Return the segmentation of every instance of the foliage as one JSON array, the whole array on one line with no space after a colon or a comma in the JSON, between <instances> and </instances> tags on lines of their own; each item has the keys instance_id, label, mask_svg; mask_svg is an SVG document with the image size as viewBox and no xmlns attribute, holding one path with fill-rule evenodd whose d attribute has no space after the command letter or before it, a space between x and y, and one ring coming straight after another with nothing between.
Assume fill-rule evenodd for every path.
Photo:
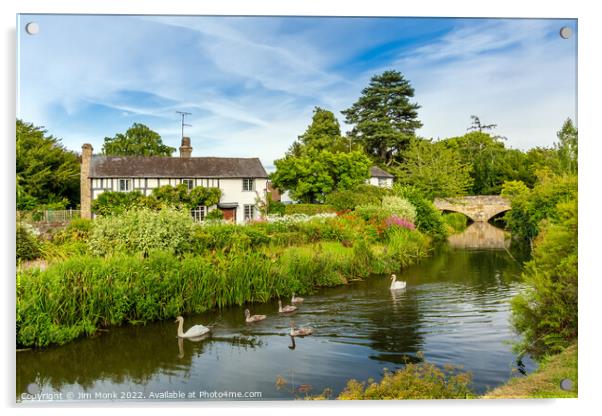
<instances>
[{"instance_id":1,"label":"foliage","mask_svg":"<svg viewBox=\"0 0 602 416\"><path fill-rule=\"evenodd\" d=\"M555 148L558 152L559 166L560 173L571 175L576 175L578 171L578 130L573 124L572 120L569 118L564 123L560 131L558 131L557 136L559 141L556 143Z\"/></svg>"},{"instance_id":2,"label":"foliage","mask_svg":"<svg viewBox=\"0 0 602 416\"><path fill-rule=\"evenodd\" d=\"M511 199L512 209L505 214L505 219L508 227L516 238L532 239L539 233L539 222L546 218L555 218L557 214L556 208L558 203L577 199L578 181L576 176L558 176L544 172L540 172L540 178L532 190L525 190L519 183L510 183L504 186L503 194Z\"/></svg>"},{"instance_id":3,"label":"foliage","mask_svg":"<svg viewBox=\"0 0 602 416\"><path fill-rule=\"evenodd\" d=\"M220 220L224 218L224 212L219 209L214 209L210 211L209 211L206 216L205 219L208 220Z\"/></svg>"},{"instance_id":4,"label":"foliage","mask_svg":"<svg viewBox=\"0 0 602 416\"><path fill-rule=\"evenodd\" d=\"M323 202L326 194L341 189L348 189L364 182L369 177L369 169L372 164L369 158L363 153L359 151L354 151L347 153L333 153L327 150L321 151L311 150L300 156L288 155L284 158L275 161L276 171L270 176L275 187L282 190L290 190L292 198L306 203Z\"/></svg>"},{"instance_id":5,"label":"foliage","mask_svg":"<svg viewBox=\"0 0 602 416\"><path fill-rule=\"evenodd\" d=\"M331 213L336 211L336 209L330 205L326 204L288 204L284 206L284 210L283 215L305 214L306 215L314 215L322 213Z\"/></svg>"},{"instance_id":6,"label":"foliage","mask_svg":"<svg viewBox=\"0 0 602 416\"><path fill-rule=\"evenodd\" d=\"M83 218L76 218L71 221L64 229L58 231L52 235L52 241L58 243L63 243L69 241L81 241L86 242L91 234L94 226L94 222L92 220Z\"/></svg>"},{"instance_id":7,"label":"foliage","mask_svg":"<svg viewBox=\"0 0 602 416\"><path fill-rule=\"evenodd\" d=\"M124 133L118 133L113 137L105 137L102 152L104 155L115 156L170 156L177 149L163 144L162 140L159 134L152 130L146 125L139 123L135 123Z\"/></svg>"},{"instance_id":8,"label":"foliage","mask_svg":"<svg viewBox=\"0 0 602 416\"><path fill-rule=\"evenodd\" d=\"M40 244L31 226L25 223L18 223L16 229L16 260L32 260L39 257L41 253L40 250Z\"/></svg>"},{"instance_id":9,"label":"foliage","mask_svg":"<svg viewBox=\"0 0 602 416\"><path fill-rule=\"evenodd\" d=\"M552 353L557 353L577 339L578 323L578 221L577 198L564 202L559 202L555 207L555 215L542 223L540 234L536 240L532 260L527 263L522 276L527 288L513 299L512 304L513 313L512 318L514 326L522 336L522 342L518 347L522 352L527 352L536 357Z\"/></svg>"},{"instance_id":10,"label":"foliage","mask_svg":"<svg viewBox=\"0 0 602 416\"><path fill-rule=\"evenodd\" d=\"M338 190L333 192L326 196L326 203L334 207L339 211L350 210L354 210L357 206L364 205L380 205L384 196L392 194L389 189L366 184L360 184L350 189L344 190Z\"/></svg>"},{"instance_id":11,"label":"foliage","mask_svg":"<svg viewBox=\"0 0 602 416\"><path fill-rule=\"evenodd\" d=\"M382 200L382 206L386 208L390 211L392 215L407 219L413 223L416 219L416 210L414 206L406 199L398 196L384 196Z\"/></svg>"},{"instance_id":12,"label":"foliage","mask_svg":"<svg viewBox=\"0 0 602 416\"><path fill-rule=\"evenodd\" d=\"M434 143L428 140L416 139L411 141L409 148L403 153L404 161L394 169L398 183L415 186L429 198L465 195L472 184L472 180L469 174L470 165L462 162L458 152L439 143Z\"/></svg>"},{"instance_id":13,"label":"foliage","mask_svg":"<svg viewBox=\"0 0 602 416\"><path fill-rule=\"evenodd\" d=\"M399 71L391 70L372 77L369 86L363 89L360 97L349 109L342 111L346 118L346 123L353 126L349 137L355 142L361 144L365 151L379 162L389 166L394 156L405 149L415 134L415 130L420 128L422 124L418 119L417 109L421 107L415 103L410 103L409 98L414 97L414 90L409 83Z\"/></svg>"},{"instance_id":14,"label":"foliage","mask_svg":"<svg viewBox=\"0 0 602 416\"><path fill-rule=\"evenodd\" d=\"M470 387L472 377L470 373L460 371L459 367L446 366L442 369L428 362L420 363L407 363L404 368L394 372L386 371L383 378L380 382L376 382L371 379L363 383L353 380L348 381L347 386L337 398L341 400L389 400L412 399L465 399L473 396Z\"/></svg>"},{"instance_id":15,"label":"foliage","mask_svg":"<svg viewBox=\"0 0 602 416\"><path fill-rule=\"evenodd\" d=\"M140 191L135 190L130 192L122 192L106 191L101 193L97 198L92 201L92 211L98 215L104 216L121 214L129 210L150 205L149 198L145 197Z\"/></svg>"},{"instance_id":16,"label":"foliage","mask_svg":"<svg viewBox=\"0 0 602 416\"><path fill-rule=\"evenodd\" d=\"M77 154L66 150L59 140L51 135L47 135L47 131L30 123L17 119L16 124L16 185L17 193L16 200L17 210L30 210L43 205L58 203L63 207L68 206L75 207L79 204L80 172L80 167Z\"/></svg>"},{"instance_id":17,"label":"foliage","mask_svg":"<svg viewBox=\"0 0 602 416\"><path fill-rule=\"evenodd\" d=\"M94 228L89 243L91 251L97 255L104 255L122 252L127 253L142 253L147 254L154 250L162 250L174 253L180 253L184 248L189 238L194 224L191 215L186 211L180 211L170 208L166 208L160 211L154 211L147 208L139 208L123 212L123 214L96 218Z\"/></svg>"},{"instance_id":18,"label":"foliage","mask_svg":"<svg viewBox=\"0 0 602 416\"><path fill-rule=\"evenodd\" d=\"M415 222L417 229L438 240L447 238L447 233L441 214L434 205L432 201L427 198L420 190L414 187L400 184L395 184L392 192L396 195L409 201L416 210L416 220Z\"/></svg>"},{"instance_id":19,"label":"foliage","mask_svg":"<svg viewBox=\"0 0 602 416\"><path fill-rule=\"evenodd\" d=\"M300 156L305 153L310 149L320 152L326 150L335 153L349 150L348 142L341 135L339 122L331 111L326 110L315 106L312 122L307 129L289 149L288 154L294 156Z\"/></svg>"}]
</instances>

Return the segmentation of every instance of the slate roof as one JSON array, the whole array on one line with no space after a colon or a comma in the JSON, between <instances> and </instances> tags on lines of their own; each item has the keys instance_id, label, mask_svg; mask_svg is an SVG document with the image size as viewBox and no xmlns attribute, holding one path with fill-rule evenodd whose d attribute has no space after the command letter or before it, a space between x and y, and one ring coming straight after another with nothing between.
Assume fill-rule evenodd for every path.
<instances>
[{"instance_id":1,"label":"slate roof","mask_svg":"<svg viewBox=\"0 0 602 416\"><path fill-rule=\"evenodd\" d=\"M100 156L93 156L90 163L89 178L216 178L267 178L267 174L263 166L258 158L231 158L209 157L192 157L188 158L168 157Z\"/></svg>"},{"instance_id":2,"label":"slate roof","mask_svg":"<svg viewBox=\"0 0 602 416\"><path fill-rule=\"evenodd\" d=\"M384 178L394 178L394 175L391 174L380 168L376 166L372 166L370 169L370 175L371 177Z\"/></svg>"}]
</instances>

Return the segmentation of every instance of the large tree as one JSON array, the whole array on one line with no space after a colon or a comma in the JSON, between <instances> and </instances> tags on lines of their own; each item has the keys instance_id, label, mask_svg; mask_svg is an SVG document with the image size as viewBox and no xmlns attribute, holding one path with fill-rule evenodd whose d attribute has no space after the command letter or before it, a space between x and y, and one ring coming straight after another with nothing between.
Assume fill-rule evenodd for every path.
<instances>
[{"instance_id":1,"label":"large tree","mask_svg":"<svg viewBox=\"0 0 602 416\"><path fill-rule=\"evenodd\" d=\"M113 137L105 137L102 152L104 155L115 156L170 156L177 149L163 144L162 140L159 134L152 130L144 124L135 123L124 133L118 133Z\"/></svg>"},{"instance_id":2,"label":"large tree","mask_svg":"<svg viewBox=\"0 0 602 416\"><path fill-rule=\"evenodd\" d=\"M319 151L328 150L334 153L351 150L348 141L341 135L340 124L332 112L315 106L311 123L303 134L298 136L298 140L294 142L288 152L289 155L299 156L311 149Z\"/></svg>"},{"instance_id":3,"label":"large tree","mask_svg":"<svg viewBox=\"0 0 602 416\"><path fill-rule=\"evenodd\" d=\"M421 191L425 195L431 198L465 195L470 188L472 181L470 174L470 166L462 161L458 152L444 145L440 142L433 142L429 140L419 139L414 139L404 154L404 162L396 167L395 171L399 183L413 186Z\"/></svg>"},{"instance_id":4,"label":"large tree","mask_svg":"<svg viewBox=\"0 0 602 416\"><path fill-rule=\"evenodd\" d=\"M80 168L77 154L68 150L61 144L59 139L47 134L43 127L37 127L30 123L17 119L16 124L16 166L17 210L28 210L43 206L56 208L75 207L79 202Z\"/></svg>"},{"instance_id":5,"label":"large tree","mask_svg":"<svg viewBox=\"0 0 602 416\"><path fill-rule=\"evenodd\" d=\"M363 89L360 97L349 109L342 111L346 118L346 123L354 126L349 134L351 139L361 144L366 152L373 157L380 163L390 166L394 157L406 148L415 134L416 129L420 128L422 124L418 119L417 110L421 107L416 103L411 103L409 99L414 96L414 90L409 83L399 71L391 70L375 76L371 80L369 86Z\"/></svg>"},{"instance_id":6,"label":"large tree","mask_svg":"<svg viewBox=\"0 0 602 416\"><path fill-rule=\"evenodd\" d=\"M284 158L275 161L276 170L271 176L272 183L277 188L283 190L290 190L292 198L308 203L323 202L326 194L339 189L348 189L365 182L369 175L369 169L372 163L368 157L362 151L354 151L347 153L333 153L327 150L319 152L314 149L300 156L288 155Z\"/></svg>"},{"instance_id":7,"label":"large tree","mask_svg":"<svg viewBox=\"0 0 602 416\"><path fill-rule=\"evenodd\" d=\"M575 175L578 173L578 168L577 164L578 160L578 131L569 117L564 123L560 131L557 132L557 136L559 140L555 145L558 154L560 173L564 174Z\"/></svg>"}]
</instances>

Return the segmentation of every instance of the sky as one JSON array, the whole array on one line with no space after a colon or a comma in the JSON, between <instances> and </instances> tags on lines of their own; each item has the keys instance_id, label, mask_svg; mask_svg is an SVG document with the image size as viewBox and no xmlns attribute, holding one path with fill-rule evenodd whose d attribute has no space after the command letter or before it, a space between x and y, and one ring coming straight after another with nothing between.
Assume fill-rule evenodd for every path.
<instances>
[{"instance_id":1,"label":"sky","mask_svg":"<svg viewBox=\"0 0 602 416\"><path fill-rule=\"evenodd\" d=\"M392 69L400 71L416 91L411 101L420 104L418 115L424 126L416 133L422 137L438 139L463 135L471 123L470 115L477 115L484 124L498 124L495 133L507 137L506 146L525 150L537 146L552 146L563 121L570 117L577 122L577 20L531 19L260 17L58 15L20 15L18 19L18 56L17 117L46 129L69 149L80 152L82 143L90 143L99 154L105 137L125 132L136 121L158 132L166 144L178 148L181 138L180 111L190 112L184 134L191 137L194 156L259 157L268 171L309 124L315 106L331 110L341 123L343 134L351 129L340 112L352 106L373 76ZM25 24L35 21L40 27L36 36L25 33ZM562 26L570 27L574 35L565 40L558 34Z\"/></svg>"}]
</instances>

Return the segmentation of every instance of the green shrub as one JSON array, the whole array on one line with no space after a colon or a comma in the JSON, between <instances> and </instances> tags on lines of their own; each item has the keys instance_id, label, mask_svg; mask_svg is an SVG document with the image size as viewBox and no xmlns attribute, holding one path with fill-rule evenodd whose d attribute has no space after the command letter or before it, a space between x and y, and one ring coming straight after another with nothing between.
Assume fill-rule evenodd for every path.
<instances>
[{"instance_id":1,"label":"green shrub","mask_svg":"<svg viewBox=\"0 0 602 416\"><path fill-rule=\"evenodd\" d=\"M122 214L97 218L89 243L91 252L97 255L106 255L120 252L149 254L152 250L164 250L173 253L181 253L188 244L194 224L188 211L180 211L170 208L156 211L146 208L133 209Z\"/></svg>"},{"instance_id":2,"label":"green shrub","mask_svg":"<svg viewBox=\"0 0 602 416\"><path fill-rule=\"evenodd\" d=\"M65 228L53 234L52 238L53 242L60 244L69 241L87 241L90 236L94 226L94 222L92 220L83 218L76 218L71 221Z\"/></svg>"},{"instance_id":3,"label":"green shrub","mask_svg":"<svg viewBox=\"0 0 602 416\"><path fill-rule=\"evenodd\" d=\"M292 215L296 214L315 215L321 213L327 213L336 211L333 206L322 204L285 204L284 215Z\"/></svg>"},{"instance_id":4,"label":"green shrub","mask_svg":"<svg viewBox=\"0 0 602 416\"><path fill-rule=\"evenodd\" d=\"M387 207L380 205L371 204L369 205L360 205L356 207L354 213L359 217L366 221L374 220L382 222L392 214L392 210Z\"/></svg>"},{"instance_id":5,"label":"green shrub","mask_svg":"<svg viewBox=\"0 0 602 416\"><path fill-rule=\"evenodd\" d=\"M425 197L419 190L411 186L395 184L393 188L394 195L407 199L414 207L416 211L416 215L415 226L421 231L438 240L447 238L447 231L441 214L430 200Z\"/></svg>"},{"instance_id":6,"label":"green shrub","mask_svg":"<svg viewBox=\"0 0 602 416\"><path fill-rule=\"evenodd\" d=\"M416 209L407 199L396 196L384 196L382 200L382 206L387 208L391 213L393 215L410 220L411 222L415 222L416 218Z\"/></svg>"},{"instance_id":7,"label":"green shrub","mask_svg":"<svg viewBox=\"0 0 602 416\"><path fill-rule=\"evenodd\" d=\"M419 399L464 399L472 397L474 393L470 390L470 386L472 377L470 373L460 371L458 367L446 366L442 369L428 362L424 362L419 364L409 363L403 368L394 372L386 371L382 380L377 383L370 379L368 382L361 383L355 380L348 381L347 386L337 399L342 400L396 400Z\"/></svg>"},{"instance_id":8,"label":"green shrub","mask_svg":"<svg viewBox=\"0 0 602 416\"><path fill-rule=\"evenodd\" d=\"M527 352L536 357L559 352L577 339L578 322L578 219L577 200L557 204L555 218L543 221L540 225L541 231L535 242L532 259L528 262L522 275L526 288L523 292L515 297L512 302L512 319L514 327L522 336L522 341L516 348L522 352Z\"/></svg>"},{"instance_id":9,"label":"green shrub","mask_svg":"<svg viewBox=\"0 0 602 416\"><path fill-rule=\"evenodd\" d=\"M214 209L210 211L209 211L206 216L205 219L208 220L220 220L224 218L224 214L222 210L218 209Z\"/></svg>"},{"instance_id":10,"label":"green shrub","mask_svg":"<svg viewBox=\"0 0 602 416\"><path fill-rule=\"evenodd\" d=\"M41 256L40 248L40 244L31 226L25 223L18 223L16 229L16 260L32 260Z\"/></svg>"},{"instance_id":11,"label":"green shrub","mask_svg":"<svg viewBox=\"0 0 602 416\"><path fill-rule=\"evenodd\" d=\"M275 201L269 200L267 210L267 214L270 215L285 215L286 209L286 204L283 203L279 201Z\"/></svg>"},{"instance_id":12,"label":"green shrub","mask_svg":"<svg viewBox=\"0 0 602 416\"><path fill-rule=\"evenodd\" d=\"M342 190L333 192L326 196L326 203L333 206L337 211L354 210L357 206L372 205L380 205L381 202L384 196L392 194L391 193L390 189L369 185L362 184L348 190Z\"/></svg>"}]
</instances>

